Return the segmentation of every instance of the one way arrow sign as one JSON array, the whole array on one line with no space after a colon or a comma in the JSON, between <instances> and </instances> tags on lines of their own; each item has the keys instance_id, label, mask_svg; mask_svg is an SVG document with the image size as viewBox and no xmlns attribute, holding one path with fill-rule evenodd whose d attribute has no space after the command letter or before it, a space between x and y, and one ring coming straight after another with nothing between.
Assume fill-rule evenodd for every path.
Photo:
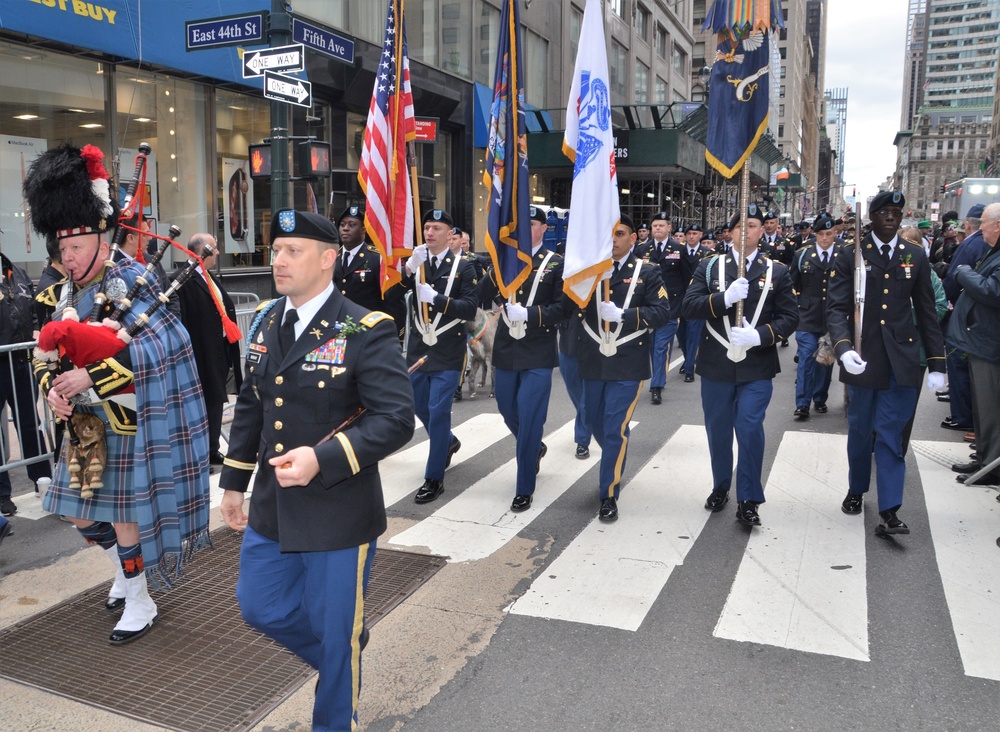
<instances>
[{"instance_id":1,"label":"one way arrow sign","mask_svg":"<svg viewBox=\"0 0 1000 732\"><path fill-rule=\"evenodd\" d=\"M281 73L304 70L304 44L293 44L291 45L243 52L243 79L259 77L266 71Z\"/></svg>"},{"instance_id":2,"label":"one way arrow sign","mask_svg":"<svg viewBox=\"0 0 1000 732\"><path fill-rule=\"evenodd\" d=\"M311 83L297 78L268 71L264 71L264 94L266 98L278 100L305 107L312 107Z\"/></svg>"}]
</instances>

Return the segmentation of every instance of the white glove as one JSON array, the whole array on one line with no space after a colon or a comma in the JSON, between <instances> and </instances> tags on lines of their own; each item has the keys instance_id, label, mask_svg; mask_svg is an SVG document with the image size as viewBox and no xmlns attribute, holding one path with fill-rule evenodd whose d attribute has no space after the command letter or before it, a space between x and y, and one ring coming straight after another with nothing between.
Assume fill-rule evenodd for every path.
<instances>
[{"instance_id":1,"label":"white glove","mask_svg":"<svg viewBox=\"0 0 1000 732\"><path fill-rule=\"evenodd\" d=\"M599 312L602 319L608 322L621 322L622 318L623 310L615 305L613 302L606 302L602 301L599 305Z\"/></svg>"},{"instance_id":2,"label":"white glove","mask_svg":"<svg viewBox=\"0 0 1000 732\"><path fill-rule=\"evenodd\" d=\"M614 266L610 267L602 273L601 280L610 280L614 270Z\"/></svg>"},{"instance_id":3,"label":"white glove","mask_svg":"<svg viewBox=\"0 0 1000 732\"><path fill-rule=\"evenodd\" d=\"M747 298L749 291L749 284L746 278L738 278L730 284L724 294L724 301L727 308L731 307L737 302Z\"/></svg>"},{"instance_id":4,"label":"white glove","mask_svg":"<svg viewBox=\"0 0 1000 732\"><path fill-rule=\"evenodd\" d=\"M743 320L743 327L735 327L731 329L730 341L733 346L738 347L752 348L761 345L761 338L759 333L756 329L751 327L749 323L745 317Z\"/></svg>"},{"instance_id":5,"label":"white glove","mask_svg":"<svg viewBox=\"0 0 1000 732\"><path fill-rule=\"evenodd\" d=\"M418 298L421 303L433 303L435 298L439 294L431 285L424 283L419 283L417 286L417 292Z\"/></svg>"},{"instance_id":6,"label":"white glove","mask_svg":"<svg viewBox=\"0 0 1000 732\"><path fill-rule=\"evenodd\" d=\"M868 362L863 361L858 353L854 349L844 353L841 357L841 361L845 370L850 374L855 375L859 375L864 372Z\"/></svg>"},{"instance_id":7,"label":"white glove","mask_svg":"<svg viewBox=\"0 0 1000 732\"><path fill-rule=\"evenodd\" d=\"M415 275L421 266L426 262L428 257L426 245L422 245L415 248L412 254L408 259L406 263L406 267L410 274Z\"/></svg>"},{"instance_id":8,"label":"white glove","mask_svg":"<svg viewBox=\"0 0 1000 732\"><path fill-rule=\"evenodd\" d=\"M931 371L927 375L927 388L935 391L943 388L945 384L945 374Z\"/></svg>"},{"instance_id":9,"label":"white glove","mask_svg":"<svg viewBox=\"0 0 1000 732\"><path fill-rule=\"evenodd\" d=\"M526 322L528 318L528 312L525 307L517 303L509 303L505 306L508 319L511 323Z\"/></svg>"}]
</instances>

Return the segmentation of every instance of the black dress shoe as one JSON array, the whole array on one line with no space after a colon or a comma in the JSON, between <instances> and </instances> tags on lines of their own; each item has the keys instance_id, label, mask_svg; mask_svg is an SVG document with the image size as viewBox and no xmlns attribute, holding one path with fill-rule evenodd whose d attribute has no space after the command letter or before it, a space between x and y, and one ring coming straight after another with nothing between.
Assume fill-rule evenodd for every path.
<instances>
[{"instance_id":1,"label":"black dress shoe","mask_svg":"<svg viewBox=\"0 0 1000 732\"><path fill-rule=\"evenodd\" d=\"M876 535L910 534L910 531L906 524L898 518L895 510L883 511L878 514L883 522L876 527Z\"/></svg>"},{"instance_id":2,"label":"black dress shoe","mask_svg":"<svg viewBox=\"0 0 1000 732\"><path fill-rule=\"evenodd\" d=\"M9 496L0 498L0 514L7 516L13 516L17 511L17 507Z\"/></svg>"},{"instance_id":3,"label":"black dress shoe","mask_svg":"<svg viewBox=\"0 0 1000 732\"><path fill-rule=\"evenodd\" d=\"M856 515L862 513L863 509L863 494L851 494L849 493L842 503L842 511L847 514L852 515Z\"/></svg>"},{"instance_id":4,"label":"black dress shoe","mask_svg":"<svg viewBox=\"0 0 1000 732\"><path fill-rule=\"evenodd\" d=\"M966 463L956 463L951 466L951 471L958 473L973 473L981 469L982 465L977 459L974 459Z\"/></svg>"},{"instance_id":5,"label":"black dress shoe","mask_svg":"<svg viewBox=\"0 0 1000 732\"><path fill-rule=\"evenodd\" d=\"M602 499L598 517L600 521L607 522L613 522L617 520L618 514L616 499L612 497L607 497L609 498Z\"/></svg>"},{"instance_id":6,"label":"black dress shoe","mask_svg":"<svg viewBox=\"0 0 1000 732\"><path fill-rule=\"evenodd\" d=\"M109 638L110 645L124 645L139 639L149 631L158 618L158 614L141 629L133 631L118 630L114 630Z\"/></svg>"},{"instance_id":7,"label":"black dress shoe","mask_svg":"<svg viewBox=\"0 0 1000 732\"><path fill-rule=\"evenodd\" d=\"M954 422L950 416L944 419L941 423L942 428L954 430L969 431L973 429L972 425L962 425Z\"/></svg>"},{"instance_id":8,"label":"black dress shoe","mask_svg":"<svg viewBox=\"0 0 1000 732\"><path fill-rule=\"evenodd\" d=\"M808 419L810 415L810 411L808 406L800 406L795 408L793 416L796 421L804 421Z\"/></svg>"},{"instance_id":9,"label":"black dress shoe","mask_svg":"<svg viewBox=\"0 0 1000 732\"><path fill-rule=\"evenodd\" d=\"M0 529L0 544L2 544L4 538L12 535L12 526L10 522L6 522Z\"/></svg>"},{"instance_id":10,"label":"black dress shoe","mask_svg":"<svg viewBox=\"0 0 1000 732\"><path fill-rule=\"evenodd\" d=\"M717 490L712 492L706 501L705 508L713 512L717 512L721 510L729 500L729 491Z\"/></svg>"},{"instance_id":11,"label":"black dress shoe","mask_svg":"<svg viewBox=\"0 0 1000 732\"><path fill-rule=\"evenodd\" d=\"M684 380L685 383L690 383L694 382L695 379L693 374L689 373L685 373Z\"/></svg>"},{"instance_id":12,"label":"black dress shoe","mask_svg":"<svg viewBox=\"0 0 1000 732\"><path fill-rule=\"evenodd\" d=\"M515 495L511 505L511 512L522 512L526 510L531 506L532 500L532 496L528 495Z\"/></svg>"},{"instance_id":13,"label":"black dress shoe","mask_svg":"<svg viewBox=\"0 0 1000 732\"><path fill-rule=\"evenodd\" d=\"M781 346L783 347L787 347L789 346L789 342L787 338L783 339L782 338Z\"/></svg>"},{"instance_id":14,"label":"black dress shoe","mask_svg":"<svg viewBox=\"0 0 1000 732\"><path fill-rule=\"evenodd\" d=\"M123 597L120 598L108 597L104 604L106 610L111 611L117 610L125 605L125 598Z\"/></svg>"},{"instance_id":15,"label":"black dress shoe","mask_svg":"<svg viewBox=\"0 0 1000 732\"><path fill-rule=\"evenodd\" d=\"M542 458L546 455L547 451L547 445L542 441L540 445L540 450L538 456L536 464L536 476L540 471L540 466Z\"/></svg>"},{"instance_id":16,"label":"black dress shoe","mask_svg":"<svg viewBox=\"0 0 1000 732\"><path fill-rule=\"evenodd\" d=\"M576 458L581 459L588 459L590 455L589 447L581 444L577 444L575 454Z\"/></svg>"},{"instance_id":17,"label":"black dress shoe","mask_svg":"<svg viewBox=\"0 0 1000 732\"><path fill-rule=\"evenodd\" d=\"M458 452L461 447L461 443L458 439L453 437L449 445L448 452L447 452L445 468L447 469L450 465L452 461L452 457Z\"/></svg>"},{"instance_id":18,"label":"black dress shoe","mask_svg":"<svg viewBox=\"0 0 1000 732\"><path fill-rule=\"evenodd\" d=\"M217 452L210 456L209 461L210 465L214 465L218 466L223 465L224 461L224 457L221 452Z\"/></svg>"},{"instance_id":19,"label":"black dress shoe","mask_svg":"<svg viewBox=\"0 0 1000 732\"><path fill-rule=\"evenodd\" d=\"M1000 480L994 475L989 474L980 478L974 483L967 483L972 474L956 475L956 481L963 484L989 486L996 486L1000 485Z\"/></svg>"},{"instance_id":20,"label":"black dress shoe","mask_svg":"<svg viewBox=\"0 0 1000 732\"><path fill-rule=\"evenodd\" d=\"M950 396L946 394L944 395L939 395L936 397L937 401L942 402L949 403L950 401Z\"/></svg>"},{"instance_id":21,"label":"black dress shoe","mask_svg":"<svg viewBox=\"0 0 1000 732\"><path fill-rule=\"evenodd\" d=\"M462 386L459 386L456 390L454 394L454 401L459 402L463 400Z\"/></svg>"},{"instance_id":22,"label":"black dress shoe","mask_svg":"<svg viewBox=\"0 0 1000 732\"><path fill-rule=\"evenodd\" d=\"M752 501L739 501L736 513L737 521L743 525L752 526L760 526L761 524L757 509L758 504Z\"/></svg>"},{"instance_id":23,"label":"black dress shoe","mask_svg":"<svg viewBox=\"0 0 1000 732\"><path fill-rule=\"evenodd\" d=\"M824 414L828 412L828 405L824 402L822 403L815 403L814 408L817 413Z\"/></svg>"},{"instance_id":24,"label":"black dress shoe","mask_svg":"<svg viewBox=\"0 0 1000 732\"><path fill-rule=\"evenodd\" d=\"M444 490L443 481L433 480L427 479L417 492L414 499L416 504L425 504L433 501L442 494Z\"/></svg>"},{"instance_id":25,"label":"black dress shoe","mask_svg":"<svg viewBox=\"0 0 1000 732\"><path fill-rule=\"evenodd\" d=\"M654 405L662 405L662 388L651 388L651 403Z\"/></svg>"}]
</instances>

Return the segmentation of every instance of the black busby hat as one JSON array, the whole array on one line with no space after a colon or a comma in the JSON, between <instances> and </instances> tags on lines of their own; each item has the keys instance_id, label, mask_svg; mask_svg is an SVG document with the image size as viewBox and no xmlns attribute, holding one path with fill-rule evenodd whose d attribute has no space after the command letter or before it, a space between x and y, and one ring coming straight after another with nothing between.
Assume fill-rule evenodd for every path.
<instances>
[{"instance_id":1,"label":"black busby hat","mask_svg":"<svg viewBox=\"0 0 1000 732\"><path fill-rule=\"evenodd\" d=\"M60 239L83 234L106 231L116 225L119 212L118 202L110 196L109 177L104 165L104 155L97 146L87 145L81 149L67 144L43 152L31 163L23 184L23 192L30 208L32 226L41 235Z\"/></svg>"},{"instance_id":2,"label":"black busby hat","mask_svg":"<svg viewBox=\"0 0 1000 732\"><path fill-rule=\"evenodd\" d=\"M339 227L343 219L349 217L357 219L363 223L366 215L366 211L363 205L351 205L344 210L336 219L336 226Z\"/></svg>"},{"instance_id":3,"label":"black busby hat","mask_svg":"<svg viewBox=\"0 0 1000 732\"><path fill-rule=\"evenodd\" d=\"M339 240L333 224L324 216L310 212L298 211L291 209L284 209L277 213L271 228L271 243L282 237L292 237L309 239L332 244L338 244Z\"/></svg>"},{"instance_id":4,"label":"black busby hat","mask_svg":"<svg viewBox=\"0 0 1000 732\"><path fill-rule=\"evenodd\" d=\"M873 198L869 208L869 214L874 213L890 205L902 208L905 206L905 197L900 191L882 191Z\"/></svg>"},{"instance_id":5,"label":"black busby hat","mask_svg":"<svg viewBox=\"0 0 1000 732\"><path fill-rule=\"evenodd\" d=\"M442 223L451 228L455 226L453 219L447 211L440 209L432 209L423 215L422 225L431 222L437 222Z\"/></svg>"},{"instance_id":6,"label":"black busby hat","mask_svg":"<svg viewBox=\"0 0 1000 732\"><path fill-rule=\"evenodd\" d=\"M529 207L530 217L533 220L538 221L544 224L547 223L547 212L539 206L532 205Z\"/></svg>"},{"instance_id":7,"label":"black busby hat","mask_svg":"<svg viewBox=\"0 0 1000 732\"><path fill-rule=\"evenodd\" d=\"M634 220L628 215L624 213L620 213L620 222L624 225L628 227L633 234L636 230Z\"/></svg>"}]
</instances>

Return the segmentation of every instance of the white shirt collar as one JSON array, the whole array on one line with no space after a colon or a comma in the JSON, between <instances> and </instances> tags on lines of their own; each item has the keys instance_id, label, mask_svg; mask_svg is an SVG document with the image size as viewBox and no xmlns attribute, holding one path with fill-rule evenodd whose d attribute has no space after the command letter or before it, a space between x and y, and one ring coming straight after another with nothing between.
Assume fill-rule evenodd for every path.
<instances>
[{"instance_id":1,"label":"white shirt collar","mask_svg":"<svg viewBox=\"0 0 1000 732\"><path fill-rule=\"evenodd\" d=\"M814 245L815 249L817 255L821 258L825 252L832 256L832 254L835 248L835 245L831 245L829 249L824 250L818 243Z\"/></svg>"},{"instance_id":2,"label":"white shirt collar","mask_svg":"<svg viewBox=\"0 0 1000 732\"><path fill-rule=\"evenodd\" d=\"M298 338L315 316L333 292L333 283L331 281L324 290L318 295L312 298L297 308L292 308L290 300L286 300L285 313L290 309L296 310L299 318L295 324L295 336Z\"/></svg>"},{"instance_id":3,"label":"white shirt collar","mask_svg":"<svg viewBox=\"0 0 1000 732\"><path fill-rule=\"evenodd\" d=\"M544 241L535 246L532 250L532 257L534 257L544 245Z\"/></svg>"},{"instance_id":4,"label":"white shirt collar","mask_svg":"<svg viewBox=\"0 0 1000 732\"><path fill-rule=\"evenodd\" d=\"M346 250L347 254L349 254L351 259L353 259L364 245L365 242L362 242L353 249Z\"/></svg>"},{"instance_id":5,"label":"white shirt collar","mask_svg":"<svg viewBox=\"0 0 1000 732\"><path fill-rule=\"evenodd\" d=\"M872 238L875 245L881 252L882 247L887 244L890 246L889 259L891 260L898 241L898 234L893 236L893 239L889 242L882 242L872 231Z\"/></svg>"}]
</instances>

